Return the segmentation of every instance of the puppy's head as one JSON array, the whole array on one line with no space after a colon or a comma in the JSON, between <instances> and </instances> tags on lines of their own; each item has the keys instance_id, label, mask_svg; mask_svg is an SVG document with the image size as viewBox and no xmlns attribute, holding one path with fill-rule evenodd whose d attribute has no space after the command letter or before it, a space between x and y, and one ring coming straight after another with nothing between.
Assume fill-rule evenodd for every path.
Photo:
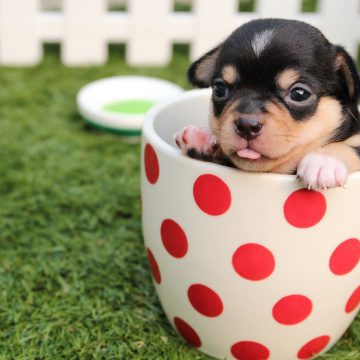
<instances>
[{"instance_id":1,"label":"puppy's head","mask_svg":"<svg viewBox=\"0 0 360 360\"><path fill-rule=\"evenodd\" d=\"M212 113L210 119L210 125L216 136L223 152L233 163L236 167L249 171L274 171L312 148L333 141L341 141L360 130L360 122L357 106L360 90L360 81L353 61L343 48L330 44L320 31L305 23L289 20L270 19L253 21L238 28L227 40L192 64L188 72L189 81L197 87L212 87Z\"/></svg>"}]
</instances>

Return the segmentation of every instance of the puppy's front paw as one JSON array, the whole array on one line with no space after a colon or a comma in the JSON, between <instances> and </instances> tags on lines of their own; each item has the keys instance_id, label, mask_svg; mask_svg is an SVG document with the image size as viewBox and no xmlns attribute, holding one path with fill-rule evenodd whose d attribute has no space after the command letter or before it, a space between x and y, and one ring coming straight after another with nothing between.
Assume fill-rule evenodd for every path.
<instances>
[{"instance_id":1,"label":"puppy's front paw","mask_svg":"<svg viewBox=\"0 0 360 360\"><path fill-rule=\"evenodd\" d=\"M310 152L301 160L297 170L297 175L306 185L310 189L324 189L344 186L347 180L348 172L347 168L343 162L331 156L315 152Z\"/></svg>"},{"instance_id":2,"label":"puppy's front paw","mask_svg":"<svg viewBox=\"0 0 360 360\"><path fill-rule=\"evenodd\" d=\"M200 155L212 155L215 151L217 147L216 139L211 133L208 129L200 127L191 126L187 126L181 131L175 134L174 138L177 145L183 152L187 153L191 152Z\"/></svg>"}]
</instances>

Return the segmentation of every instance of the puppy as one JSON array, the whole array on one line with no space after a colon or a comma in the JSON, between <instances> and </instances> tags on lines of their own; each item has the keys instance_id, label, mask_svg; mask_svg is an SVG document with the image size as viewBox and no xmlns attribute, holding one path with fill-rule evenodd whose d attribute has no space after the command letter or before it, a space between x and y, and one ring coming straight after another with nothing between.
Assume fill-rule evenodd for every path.
<instances>
[{"instance_id":1,"label":"puppy","mask_svg":"<svg viewBox=\"0 0 360 360\"><path fill-rule=\"evenodd\" d=\"M360 117L357 105L360 91L360 80L353 60L342 47L331 44L318 29L299 21L276 19L262 19L249 22L237 29L221 44L193 63L188 71L189 82L200 88L212 87L210 129L189 126L174 136L179 148L192 157L235 167L245 171L295 174L311 189L344 186L349 173L360 170Z\"/></svg>"}]
</instances>

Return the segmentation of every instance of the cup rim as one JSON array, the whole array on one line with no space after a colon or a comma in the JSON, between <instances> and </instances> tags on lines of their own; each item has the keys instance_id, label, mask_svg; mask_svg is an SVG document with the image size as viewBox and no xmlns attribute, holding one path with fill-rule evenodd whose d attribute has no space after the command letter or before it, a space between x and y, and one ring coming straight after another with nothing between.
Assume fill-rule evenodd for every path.
<instances>
[{"instance_id":1,"label":"cup rim","mask_svg":"<svg viewBox=\"0 0 360 360\"><path fill-rule=\"evenodd\" d=\"M147 140L154 148L170 157L174 160L191 167L195 167L201 170L214 171L220 173L231 175L240 174L245 174L248 176L264 177L285 181L294 181L297 175L257 172L250 172L240 171L239 169L204 161L193 159L185 155L178 149L176 147L169 144L159 136L154 127L154 122L158 114L175 104L180 104L192 98L199 98L207 96L211 93L211 88L205 89L194 89L186 91L178 96L177 97L162 101L151 108L145 116L143 124L142 134L143 138L143 146L144 144L144 139L147 138ZM350 174L349 177L360 179L360 170L359 172Z\"/></svg>"}]
</instances>

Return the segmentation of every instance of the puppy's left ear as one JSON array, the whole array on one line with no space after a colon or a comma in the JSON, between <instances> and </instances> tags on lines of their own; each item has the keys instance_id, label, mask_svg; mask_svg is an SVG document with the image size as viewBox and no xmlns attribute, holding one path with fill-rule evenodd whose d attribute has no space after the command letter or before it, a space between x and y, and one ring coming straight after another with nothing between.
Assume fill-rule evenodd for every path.
<instances>
[{"instance_id":1,"label":"puppy's left ear","mask_svg":"<svg viewBox=\"0 0 360 360\"><path fill-rule=\"evenodd\" d=\"M354 101L355 103L359 100L360 92L360 80L358 72L354 61L350 55L340 46L335 46L336 57L335 62L335 68L342 88L345 93L350 101Z\"/></svg>"},{"instance_id":2,"label":"puppy's left ear","mask_svg":"<svg viewBox=\"0 0 360 360\"><path fill-rule=\"evenodd\" d=\"M216 62L221 49L221 45L211 50L196 61L189 68L187 73L189 82L193 85L201 88L205 88L211 86L212 79L216 66Z\"/></svg>"}]
</instances>

